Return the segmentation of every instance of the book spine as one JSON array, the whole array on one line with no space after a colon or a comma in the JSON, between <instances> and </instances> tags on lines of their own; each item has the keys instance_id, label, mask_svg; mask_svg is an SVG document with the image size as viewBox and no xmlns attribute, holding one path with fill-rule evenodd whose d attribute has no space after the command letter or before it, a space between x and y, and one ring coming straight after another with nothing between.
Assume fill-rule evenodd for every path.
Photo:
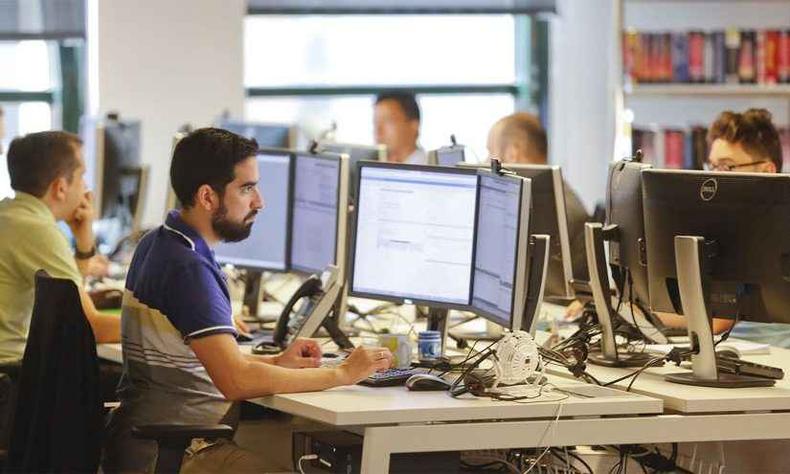
<instances>
[{"instance_id":1,"label":"book spine","mask_svg":"<svg viewBox=\"0 0 790 474\"><path fill-rule=\"evenodd\" d=\"M723 31L718 31L713 33L713 43L714 63L713 67L714 71L714 75L713 82L723 84L726 80L726 62L727 54L725 40L725 35Z\"/></svg>"},{"instance_id":2,"label":"book spine","mask_svg":"<svg viewBox=\"0 0 790 474\"><path fill-rule=\"evenodd\" d=\"M688 53L689 59L688 63L689 75L691 82L702 82L704 79L704 65L703 61L704 51L704 37L703 33L693 31L688 33Z\"/></svg>"},{"instance_id":3,"label":"book spine","mask_svg":"<svg viewBox=\"0 0 790 474\"><path fill-rule=\"evenodd\" d=\"M676 33L678 32L672 34L672 53L673 75L673 82L685 83L689 81L688 58L688 36L684 33Z\"/></svg>"},{"instance_id":4,"label":"book spine","mask_svg":"<svg viewBox=\"0 0 790 474\"><path fill-rule=\"evenodd\" d=\"M706 32L704 35L704 47L703 60L704 78L704 82L709 83L714 82L714 56L713 37L712 33Z\"/></svg>"},{"instance_id":5,"label":"book spine","mask_svg":"<svg viewBox=\"0 0 790 474\"><path fill-rule=\"evenodd\" d=\"M784 83L790 83L790 30L783 30L780 34L778 52L778 81ZM790 160L790 156L788 156L788 160Z\"/></svg>"},{"instance_id":6,"label":"book spine","mask_svg":"<svg viewBox=\"0 0 790 474\"><path fill-rule=\"evenodd\" d=\"M765 32L764 59L764 83L769 84L776 84L778 80L779 41L780 37L780 33L776 30L770 30Z\"/></svg>"},{"instance_id":7,"label":"book spine","mask_svg":"<svg viewBox=\"0 0 790 474\"><path fill-rule=\"evenodd\" d=\"M756 73L755 68L756 64L755 57L756 50L755 39L755 31L742 31L738 65L739 81L742 83L754 83L756 79Z\"/></svg>"},{"instance_id":8,"label":"book spine","mask_svg":"<svg viewBox=\"0 0 790 474\"><path fill-rule=\"evenodd\" d=\"M726 45L726 67L725 78L727 83L734 84L739 83L739 55L741 36L740 31L736 28L728 28L726 31L726 37L725 41Z\"/></svg>"},{"instance_id":9,"label":"book spine","mask_svg":"<svg viewBox=\"0 0 790 474\"><path fill-rule=\"evenodd\" d=\"M756 37L756 82L760 84L766 83L766 32L761 30L755 33Z\"/></svg>"}]
</instances>

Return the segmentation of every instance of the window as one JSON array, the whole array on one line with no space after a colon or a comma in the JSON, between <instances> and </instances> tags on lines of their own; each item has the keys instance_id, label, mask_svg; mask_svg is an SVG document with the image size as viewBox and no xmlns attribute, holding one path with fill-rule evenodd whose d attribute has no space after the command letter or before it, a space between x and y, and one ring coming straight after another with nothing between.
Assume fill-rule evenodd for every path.
<instances>
[{"instance_id":1,"label":"window","mask_svg":"<svg viewBox=\"0 0 790 474\"><path fill-rule=\"evenodd\" d=\"M484 159L487 154L485 146L488 128L499 118L513 112L521 74L516 70L517 22L513 15L250 15L245 21L245 84L248 94L245 110L245 119L255 121L297 123L300 129L299 145L303 146L334 122L337 126L336 140L364 144L373 142L373 98L377 90L404 87L417 89L422 115L420 144L427 150L449 145L451 133L456 135L458 142L471 147L469 156Z\"/></svg>"},{"instance_id":2,"label":"window","mask_svg":"<svg viewBox=\"0 0 790 474\"><path fill-rule=\"evenodd\" d=\"M4 111L2 119L4 127L0 125L0 199L13 195L8 175L5 154L11 139L16 136L38 131L51 129L53 124L53 109L51 105L54 77L50 59L52 46L45 41L31 40L0 42L0 68L3 72L0 76L0 106Z\"/></svg>"}]
</instances>

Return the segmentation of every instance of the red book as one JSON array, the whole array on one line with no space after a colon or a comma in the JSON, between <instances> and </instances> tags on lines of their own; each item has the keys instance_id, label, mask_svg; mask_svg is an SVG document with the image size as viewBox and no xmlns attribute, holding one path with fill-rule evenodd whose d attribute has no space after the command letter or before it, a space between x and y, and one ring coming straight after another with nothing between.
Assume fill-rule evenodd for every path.
<instances>
[{"instance_id":1,"label":"red book","mask_svg":"<svg viewBox=\"0 0 790 474\"><path fill-rule=\"evenodd\" d=\"M739 78L741 83L754 83L756 79L756 36L754 31L743 31L741 34L741 41L738 62L738 68Z\"/></svg>"},{"instance_id":2,"label":"red book","mask_svg":"<svg viewBox=\"0 0 790 474\"><path fill-rule=\"evenodd\" d=\"M704 75L704 48L705 46L704 33L700 32L689 32L688 63L690 82L703 82L705 78Z\"/></svg>"},{"instance_id":3,"label":"red book","mask_svg":"<svg viewBox=\"0 0 790 474\"><path fill-rule=\"evenodd\" d=\"M665 130L664 147L665 156L664 160L664 164L666 168L682 169L684 166L684 155L685 143L683 130Z\"/></svg>"},{"instance_id":4,"label":"red book","mask_svg":"<svg viewBox=\"0 0 790 474\"><path fill-rule=\"evenodd\" d=\"M756 74L756 83L762 84L766 82L766 75L765 46L766 38L765 31L756 31L756 45L755 62L756 66L755 70Z\"/></svg>"},{"instance_id":5,"label":"red book","mask_svg":"<svg viewBox=\"0 0 790 474\"><path fill-rule=\"evenodd\" d=\"M763 82L767 84L776 84L778 80L779 44L780 40L780 32L776 30L770 30L765 32L764 36L763 61Z\"/></svg>"},{"instance_id":6,"label":"red book","mask_svg":"<svg viewBox=\"0 0 790 474\"><path fill-rule=\"evenodd\" d=\"M790 30L785 30L780 32L778 51L778 62L777 66L778 74L778 82L790 83Z\"/></svg>"}]
</instances>

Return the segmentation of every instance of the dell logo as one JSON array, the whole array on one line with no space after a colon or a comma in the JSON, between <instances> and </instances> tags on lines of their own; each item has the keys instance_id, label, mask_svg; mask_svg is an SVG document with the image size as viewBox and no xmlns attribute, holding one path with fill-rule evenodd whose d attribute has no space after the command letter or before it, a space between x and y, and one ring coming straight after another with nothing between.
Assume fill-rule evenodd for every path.
<instances>
[{"instance_id":1,"label":"dell logo","mask_svg":"<svg viewBox=\"0 0 790 474\"><path fill-rule=\"evenodd\" d=\"M703 183L700 189L700 196L703 201L711 201L715 196L717 192L718 188L718 184L716 179L710 178Z\"/></svg>"}]
</instances>

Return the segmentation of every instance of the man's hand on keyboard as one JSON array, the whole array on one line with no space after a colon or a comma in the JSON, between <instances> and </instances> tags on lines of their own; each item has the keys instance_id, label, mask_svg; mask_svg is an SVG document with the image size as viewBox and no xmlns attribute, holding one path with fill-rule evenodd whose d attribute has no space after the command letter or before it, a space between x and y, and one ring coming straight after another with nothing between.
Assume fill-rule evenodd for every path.
<instances>
[{"instance_id":1,"label":"man's hand on keyboard","mask_svg":"<svg viewBox=\"0 0 790 474\"><path fill-rule=\"evenodd\" d=\"M374 372L385 370L391 367L393 362L393 356L389 349L381 347L357 347L345 360L338 368L343 374L345 384L352 385L357 383L366 378Z\"/></svg>"},{"instance_id":2,"label":"man's hand on keyboard","mask_svg":"<svg viewBox=\"0 0 790 474\"><path fill-rule=\"evenodd\" d=\"M288 346L286 350L277 357L277 365L290 368L314 368L320 366L322 353L320 346L315 340L299 338L291 342Z\"/></svg>"}]
</instances>

